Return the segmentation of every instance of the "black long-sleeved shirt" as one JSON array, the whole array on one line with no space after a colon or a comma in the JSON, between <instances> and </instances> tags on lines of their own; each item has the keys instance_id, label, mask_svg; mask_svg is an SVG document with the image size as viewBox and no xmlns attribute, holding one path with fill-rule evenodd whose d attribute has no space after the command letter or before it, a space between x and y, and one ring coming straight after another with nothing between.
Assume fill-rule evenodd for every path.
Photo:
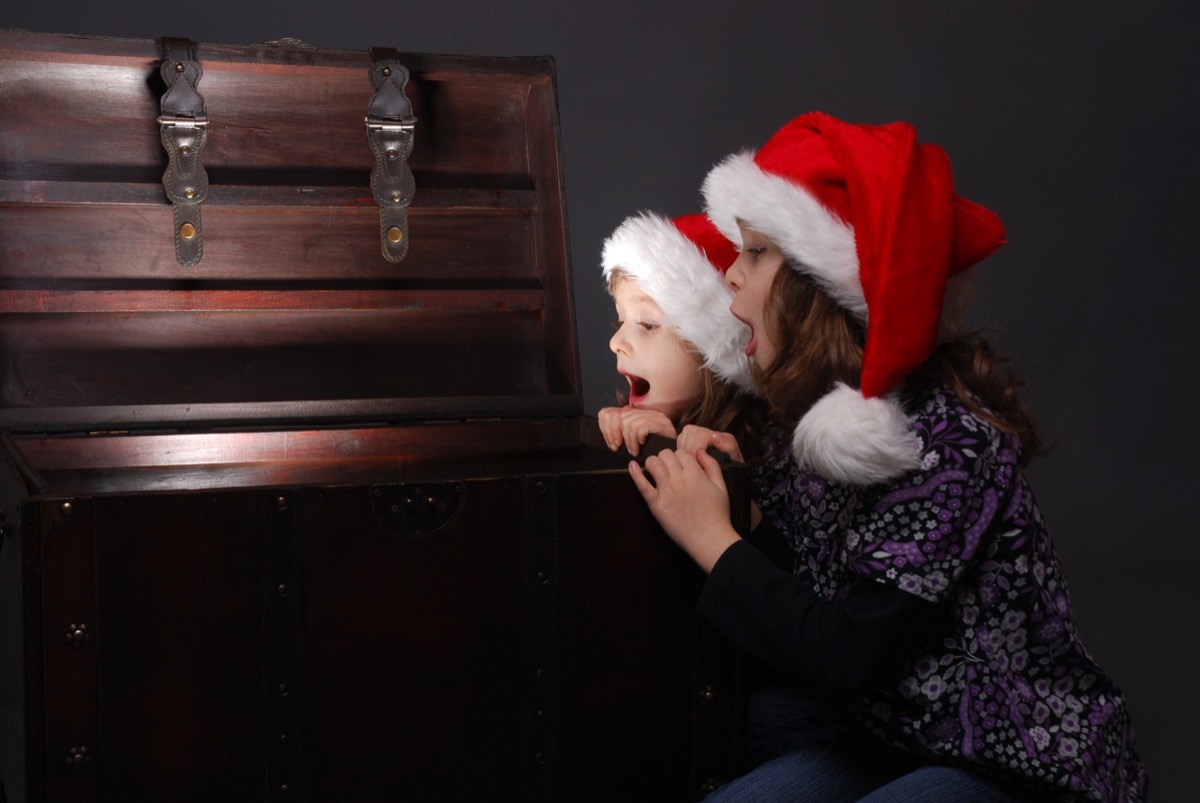
<instances>
[{"instance_id":1,"label":"black long-sleeved shirt","mask_svg":"<svg viewBox=\"0 0 1200 803\"><path fill-rule=\"evenodd\" d=\"M779 533L765 520L754 533L753 542L744 540L729 547L714 566L700 598L699 609L725 636L781 674L838 696L856 694L878 680L930 628L937 606L912 594L865 578L853 581L845 594L829 601L813 590L805 575L784 570L771 557L790 559Z\"/></svg>"}]
</instances>

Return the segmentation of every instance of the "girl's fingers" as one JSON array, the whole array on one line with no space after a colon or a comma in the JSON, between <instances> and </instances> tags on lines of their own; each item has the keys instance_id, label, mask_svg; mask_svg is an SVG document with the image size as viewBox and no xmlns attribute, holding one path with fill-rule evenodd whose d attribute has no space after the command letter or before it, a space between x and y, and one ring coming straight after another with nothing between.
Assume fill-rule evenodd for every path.
<instances>
[{"instance_id":1,"label":"girl's fingers","mask_svg":"<svg viewBox=\"0 0 1200 803\"><path fill-rule=\"evenodd\" d=\"M725 485L722 471L718 461L702 449L698 449L695 454L698 463L712 483L724 489Z\"/></svg>"},{"instance_id":2,"label":"girl's fingers","mask_svg":"<svg viewBox=\"0 0 1200 803\"><path fill-rule=\"evenodd\" d=\"M645 500L649 503L651 497L656 490L653 484L648 480L641 467L636 461L630 461L628 465L629 472L637 488Z\"/></svg>"}]
</instances>

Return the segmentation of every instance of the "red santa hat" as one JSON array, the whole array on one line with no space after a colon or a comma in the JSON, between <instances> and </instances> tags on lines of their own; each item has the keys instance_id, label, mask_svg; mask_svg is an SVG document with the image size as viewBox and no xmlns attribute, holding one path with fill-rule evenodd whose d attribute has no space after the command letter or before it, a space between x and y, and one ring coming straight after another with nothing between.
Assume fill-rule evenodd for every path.
<instances>
[{"instance_id":1,"label":"red santa hat","mask_svg":"<svg viewBox=\"0 0 1200 803\"><path fill-rule=\"evenodd\" d=\"M807 411L794 432L793 448L800 464L836 481L863 485L888 480L920 465L920 445L893 391L906 376L929 356L937 343L949 280L995 251L1004 241L1004 228L995 213L955 194L949 158L937 145L918 143L912 126L902 123L874 126L848 124L817 112L800 115L781 128L758 151L731 155L712 169L702 185L708 214L720 230L740 246L738 220L778 243L790 265L810 277L827 294L867 326L859 389L840 384Z\"/></svg>"},{"instance_id":2,"label":"red santa hat","mask_svg":"<svg viewBox=\"0 0 1200 803\"><path fill-rule=\"evenodd\" d=\"M643 291L657 303L665 317L664 323L696 347L706 366L719 378L747 390L753 390L745 349L750 335L748 328L734 317L729 309L733 294L724 281L724 273L737 257L736 249L705 214L694 214L669 219L653 213L643 212L626 219L605 241L602 254L603 275L607 283L616 269L639 283Z\"/></svg>"}]
</instances>

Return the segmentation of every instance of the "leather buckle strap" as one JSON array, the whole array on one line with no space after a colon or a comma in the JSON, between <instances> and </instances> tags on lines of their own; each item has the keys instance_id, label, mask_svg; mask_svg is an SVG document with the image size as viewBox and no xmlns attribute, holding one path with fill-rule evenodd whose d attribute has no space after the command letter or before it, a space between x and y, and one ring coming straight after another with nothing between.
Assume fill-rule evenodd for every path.
<instances>
[{"instance_id":1,"label":"leather buckle strap","mask_svg":"<svg viewBox=\"0 0 1200 803\"><path fill-rule=\"evenodd\" d=\"M376 91L369 104L366 119L368 142L375 159L370 181L373 195L380 208L381 253L389 262L400 262L407 255L409 231L407 210L415 191L415 180L408 163L416 123L411 104L404 91L409 75L408 71L400 62L397 52L391 48L372 47L370 51L371 63L370 77Z\"/></svg>"},{"instance_id":2,"label":"leather buckle strap","mask_svg":"<svg viewBox=\"0 0 1200 803\"><path fill-rule=\"evenodd\" d=\"M179 264L189 266L197 264L203 256L200 205L207 195L208 178L201 161L202 151L207 139L207 118L204 100L196 88L204 72L194 57L192 43L186 39L164 37L161 41L163 56L160 73L167 89L160 100L160 138L168 156L168 165L162 180L168 199L174 204L174 231L176 259Z\"/></svg>"}]
</instances>

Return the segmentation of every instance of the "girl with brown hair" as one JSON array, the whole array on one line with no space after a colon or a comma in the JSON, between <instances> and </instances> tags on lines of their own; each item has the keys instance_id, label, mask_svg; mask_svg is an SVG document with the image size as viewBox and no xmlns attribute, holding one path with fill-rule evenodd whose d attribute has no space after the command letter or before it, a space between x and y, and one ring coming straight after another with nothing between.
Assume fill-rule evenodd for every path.
<instances>
[{"instance_id":1,"label":"girl with brown hair","mask_svg":"<svg viewBox=\"0 0 1200 803\"><path fill-rule=\"evenodd\" d=\"M1005 233L996 214L955 194L948 157L935 145L920 143L909 125L857 126L814 112L791 120L756 152L732 155L712 169L703 186L708 214L741 251L725 278L736 294L730 309L752 329L747 347L756 385L782 428L756 475L765 528L775 529L788 551L778 564L740 538L730 525L723 479L713 459L701 450L671 449L629 468L635 482L665 531L709 574L700 604L705 616L777 675L751 699L750 738L760 764L710 796L712 801L1080 800L1145 801L1147 785L1124 695L1087 652L1072 613L1063 571L1022 468L1039 449L1038 429L1018 394L1019 385L984 341L959 331L962 273L1001 246Z\"/></svg>"}]
</instances>

